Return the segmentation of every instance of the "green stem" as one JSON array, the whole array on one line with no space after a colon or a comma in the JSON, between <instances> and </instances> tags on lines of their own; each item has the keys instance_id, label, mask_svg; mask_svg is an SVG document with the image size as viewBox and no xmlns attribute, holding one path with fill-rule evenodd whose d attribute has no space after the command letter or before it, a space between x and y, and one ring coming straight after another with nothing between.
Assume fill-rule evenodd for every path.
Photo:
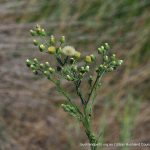
<instances>
[{"instance_id":1,"label":"green stem","mask_svg":"<svg viewBox=\"0 0 150 150\"><path fill-rule=\"evenodd\" d=\"M88 104L89 101L93 93L93 92L97 87L98 82L100 81L102 77L105 72L106 71L102 71L98 74L97 75L96 79L93 85L89 94L88 99L86 102Z\"/></svg>"},{"instance_id":2,"label":"green stem","mask_svg":"<svg viewBox=\"0 0 150 150\"><path fill-rule=\"evenodd\" d=\"M88 138L89 142L91 145L91 150L95 150L98 148L96 146L92 145L94 143L95 145L97 141L93 131L92 130L92 125L91 116L89 116L88 107L89 106L85 105L84 106L83 116L84 116L82 124L83 124L83 126L85 129L86 134Z\"/></svg>"}]
</instances>

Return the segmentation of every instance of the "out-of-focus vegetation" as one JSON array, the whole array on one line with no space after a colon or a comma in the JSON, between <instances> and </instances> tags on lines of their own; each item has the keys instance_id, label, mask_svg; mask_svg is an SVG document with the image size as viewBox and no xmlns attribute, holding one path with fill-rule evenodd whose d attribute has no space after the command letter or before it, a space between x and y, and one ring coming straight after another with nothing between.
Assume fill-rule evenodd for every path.
<instances>
[{"instance_id":1,"label":"out-of-focus vegetation","mask_svg":"<svg viewBox=\"0 0 150 150\"><path fill-rule=\"evenodd\" d=\"M49 34L53 34L57 36L64 35L68 37L67 42L75 45L78 50L84 53L90 53L98 47L101 43L108 42L120 58L124 60L124 66L115 73L108 75L103 81L103 87L97 96L97 102L95 108L95 130L99 127L99 119L102 133L99 141L112 142L124 142L128 141L147 142L150 140L150 121L149 117L150 113L149 108L150 104L149 102L150 96L149 92L150 86L150 70L149 68L150 64L149 60L150 54L150 0L122 0L118 1L108 0L28 0L0 0L0 6L0 61L1 65L0 70L0 122L0 148L3 150L12 149L23 150L30 149L43 150L60 149L65 150L69 149L76 150L85 148L79 146L80 141L85 141L85 135L79 129L58 107L62 102L62 98L56 92L55 88L44 80L36 80L27 70L24 63L25 59L30 56L33 57L36 55L40 56L32 46L28 31L37 23L48 29ZM45 54L40 58L44 60ZM71 86L69 91L73 92ZM64 86L69 86L64 83ZM72 140L68 141L73 136ZM134 146L129 149L134 149ZM74 135L68 135L69 133Z\"/></svg>"}]
</instances>

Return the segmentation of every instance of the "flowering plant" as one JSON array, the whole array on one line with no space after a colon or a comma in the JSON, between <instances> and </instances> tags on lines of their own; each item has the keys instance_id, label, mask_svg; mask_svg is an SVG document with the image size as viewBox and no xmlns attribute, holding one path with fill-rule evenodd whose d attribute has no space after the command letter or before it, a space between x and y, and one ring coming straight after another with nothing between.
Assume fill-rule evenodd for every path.
<instances>
[{"instance_id":1,"label":"flowering plant","mask_svg":"<svg viewBox=\"0 0 150 150\"><path fill-rule=\"evenodd\" d=\"M37 58L32 59L27 59L26 62L27 66L31 69L33 73L37 75L39 74L45 76L49 80L54 83L60 93L66 98L66 102L63 104L61 104L61 107L72 116L82 123L89 141L91 145L91 150L96 150L97 148L96 143L98 143L99 135L95 135L92 128L93 109L95 97L96 97L97 90L101 85L101 80L103 75L114 70L124 62L117 59L115 54L110 54L109 50L110 48L107 42L102 46L97 49L98 54L97 56L93 54L85 56L82 56L80 52L75 49L74 47L65 45L65 38L63 35L57 42L53 35L51 35L48 41L44 42L40 42L40 40L33 39L34 46L35 44L41 52L45 52L52 55L56 58L56 66L52 66L50 62L41 63ZM66 80L72 83L75 88L76 94L79 98L81 102L81 105L73 101L71 97L61 84L62 80ZM47 36L45 30L38 25L32 30L30 30L32 36L41 38L41 40L45 40ZM83 89L80 87L85 78L87 82L88 88L87 95L83 94ZM79 64L80 59L82 63ZM99 58L101 55L101 59Z\"/></svg>"}]
</instances>

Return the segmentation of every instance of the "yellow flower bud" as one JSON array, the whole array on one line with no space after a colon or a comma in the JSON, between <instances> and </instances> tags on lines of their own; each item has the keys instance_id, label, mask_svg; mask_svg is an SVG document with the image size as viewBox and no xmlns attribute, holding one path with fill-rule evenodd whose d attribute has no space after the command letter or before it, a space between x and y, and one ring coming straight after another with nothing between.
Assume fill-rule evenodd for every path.
<instances>
[{"instance_id":1,"label":"yellow flower bud","mask_svg":"<svg viewBox=\"0 0 150 150\"><path fill-rule=\"evenodd\" d=\"M50 54L54 54L56 52L56 48L54 46L50 46L48 49L48 51Z\"/></svg>"},{"instance_id":2,"label":"yellow flower bud","mask_svg":"<svg viewBox=\"0 0 150 150\"><path fill-rule=\"evenodd\" d=\"M81 54L81 53L77 51L76 51L74 55L76 59L77 57L77 59L80 58Z\"/></svg>"},{"instance_id":3,"label":"yellow flower bud","mask_svg":"<svg viewBox=\"0 0 150 150\"><path fill-rule=\"evenodd\" d=\"M85 59L86 62L89 63L92 61L92 60L90 56L86 56Z\"/></svg>"}]
</instances>

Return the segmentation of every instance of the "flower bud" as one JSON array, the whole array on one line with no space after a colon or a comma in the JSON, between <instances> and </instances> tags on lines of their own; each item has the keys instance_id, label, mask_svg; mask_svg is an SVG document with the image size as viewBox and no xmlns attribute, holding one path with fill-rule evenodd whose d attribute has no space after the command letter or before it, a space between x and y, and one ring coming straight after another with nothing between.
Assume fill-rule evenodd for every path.
<instances>
[{"instance_id":1,"label":"flower bud","mask_svg":"<svg viewBox=\"0 0 150 150\"><path fill-rule=\"evenodd\" d=\"M55 37L52 35L51 34L50 40L50 44L54 45L55 43Z\"/></svg>"},{"instance_id":2,"label":"flower bud","mask_svg":"<svg viewBox=\"0 0 150 150\"><path fill-rule=\"evenodd\" d=\"M91 56L86 56L85 58L85 62L89 63L93 60L91 60Z\"/></svg>"},{"instance_id":3,"label":"flower bud","mask_svg":"<svg viewBox=\"0 0 150 150\"><path fill-rule=\"evenodd\" d=\"M116 55L114 53L111 57L112 60L116 60Z\"/></svg>"},{"instance_id":4,"label":"flower bud","mask_svg":"<svg viewBox=\"0 0 150 150\"><path fill-rule=\"evenodd\" d=\"M94 70L98 73L99 72L99 68L98 67Z\"/></svg>"},{"instance_id":5,"label":"flower bud","mask_svg":"<svg viewBox=\"0 0 150 150\"><path fill-rule=\"evenodd\" d=\"M117 65L117 62L116 61L112 61L112 65Z\"/></svg>"},{"instance_id":6,"label":"flower bud","mask_svg":"<svg viewBox=\"0 0 150 150\"><path fill-rule=\"evenodd\" d=\"M42 62L40 65L41 68L44 68L44 64Z\"/></svg>"},{"instance_id":7,"label":"flower bud","mask_svg":"<svg viewBox=\"0 0 150 150\"><path fill-rule=\"evenodd\" d=\"M56 52L56 48L54 46L50 46L49 48L48 46L48 51L50 54L54 54Z\"/></svg>"},{"instance_id":8,"label":"flower bud","mask_svg":"<svg viewBox=\"0 0 150 150\"><path fill-rule=\"evenodd\" d=\"M107 68L106 64L105 66L104 64L103 69L106 70Z\"/></svg>"},{"instance_id":9,"label":"flower bud","mask_svg":"<svg viewBox=\"0 0 150 150\"><path fill-rule=\"evenodd\" d=\"M120 65L122 65L123 61L124 60L118 60L117 64Z\"/></svg>"},{"instance_id":10,"label":"flower bud","mask_svg":"<svg viewBox=\"0 0 150 150\"><path fill-rule=\"evenodd\" d=\"M37 44L39 44L37 40L34 39L33 42L34 45L37 46L39 45Z\"/></svg>"},{"instance_id":11,"label":"flower bud","mask_svg":"<svg viewBox=\"0 0 150 150\"><path fill-rule=\"evenodd\" d=\"M40 35L43 36L47 35L46 34L45 30L43 29L40 30Z\"/></svg>"},{"instance_id":12,"label":"flower bud","mask_svg":"<svg viewBox=\"0 0 150 150\"><path fill-rule=\"evenodd\" d=\"M50 66L49 62L45 62L45 66L48 67Z\"/></svg>"},{"instance_id":13,"label":"flower bud","mask_svg":"<svg viewBox=\"0 0 150 150\"><path fill-rule=\"evenodd\" d=\"M30 30L31 35L34 36L36 35L36 32L34 30Z\"/></svg>"},{"instance_id":14,"label":"flower bud","mask_svg":"<svg viewBox=\"0 0 150 150\"><path fill-rule=\"evenodd\" d=\"M96 57L92 54L90 56L92 61L95 61Z\"/></svg>"},{"instance_id":15,"label":"flower bud","mask_svg":"<svg viewBox=\"0 0 150 150\"><path fill-rule=\"evenodd\" d=\"M109 59L107 55L104 56L104 61L108 62Z\"/></svg>"},{"instance_id":16,"label":"flower bud","mask_svg":"<svg viewBox=\"0 0 150 150\"><path fill-rule=\"evenodd\" d=\"M55 71L56 70L50 67L49 68L50 73L54 73Z\"/></svg>"},{"instance_id":17,"label":"flower bud","mask_svg":"<svg viewBox=\"0 0 150 150\"><path fill-rule=\"evenodd\" d=\"M32 65L29 67L33 70L36 68L34 67L36 66Z\"/></svg>"},{"instance_id":18,"label":"flower bud","mask_svg":"<svg viewBox=\"0 0 150 150\"><path fill-rule=\"evenodd\" d=\"M61 47L57 47L59 48L56 48L56 53L58 53L58 54L62 52L61 50L63 49Z\"/></svg>"},{"instance_id":19,"label":"flower bud","mask_svg":"<svg viewBox=\"0 0 150 150\"><path fill-rule=\"evenodd\" d=\"M29 67L30 67L32 63L31 62L28 58L26 61L26 65Z\"/></svg>"},{"instance_id":20,"label":"flower bud","mask_svg":"<svg viewBox=\"0 0 150 150\"><path fill-rule=\"evenodd\" d=\"M65 43L65 36L62 36L60 40L61 43Z\"/></svg>"},{"instance_id":21,"label":"flower bud","mask_svg":"<svg viewBox=\"0 0 150 150\"><path fill-rule=\"evenodd\" d=\"M74 55L74 57L78 59L79 57L80 59L81 53L77 51L76 51Z\"/></svg>"},{"instance_id":22,"label":"flower bud","mask_svg":"<svg viewBox=\"0 0 150 150\"><path fill-rule=\"evenodd\" d=\"M44 75L48 76L48 71L44 71Z\"/></svg>"},{"instance_id":23,"label":"flower bud","mask_svg":"<svg viewBox=\"0 0 150 150\"><path fill-rule=\"evenodd\" d=\"M107 49L111 48L110 47L108 43L105 43L106 50Z\"/></svg>"},{"instance_id":24,"label":"flower bud","mask_svg":"<svg viewBox=\"0 0 150 150\"><path fill-rule=\"evenodd\" d=\"M72 70L75 71L77 71L77 66L75 64L73 67L72 65Z\"/></svg>"},{"instance_id":25,"label":"flower bud","mask_svg":"<svg viewBox=\"0 0 150 150\"><path fill-rule=\"evenodd\" d=\"M104 46L100 46L102 47L98 48L98 52L99 54L103 54L105 50Z\"/></svg>"},{"instance_id":26,"label":"flower bud","mask_svg":"<svg viewBox=\"0 0 150 150\"><path fill-rule=\"evenodd\" d=\"M114 70L113 67L111 67L107 69L109 73L110 72Z\"/></svg>"},{"instance_id":27,"label":"flower bud","mask_svg":"<svg viewBox=\"0 0 150 150\"><path fill-rule=\"evenodd\" d=\"M42 43L39 47L39 48L42 53L45 49L45 47Z\"/></svg>"},{"instance_id":28,"label":"flower bud","mask_svg":"<svg viewBox=\"0 0 150 150\"><path fill-rule=\"evenodd\" d=\"M89 66L86 66L85 68L85 72L86 70L88 73L89 69Z\"/></svg>"},{"instance_id":29,"label":"flower bud","mask_svg":"<svg viewBox=\"0 0 150 150\"><path fill-rule=\"evenodd\" d=\"M105 68L103 67L105 66L101 64L99 67L101 69Z\"/></svg>"},{"instance_id":30,"label":"flower bud","mask_svg":"<svg viewBox=\"0 0 150 150\"><path fill-rule=\"evenodd\" d=\"M72 79L68 74L66 78L68 81L72 81Z\"/></svg>"},{"instance_id":31,"label":"flower bud","mask_svg":"<svg viewBox=\"0 0 150 150\"><path fill-rule=\"evenodd\" d=\"M38 62L37 58L34 58L34 62L37 63L38 63Z\"/></svg>"},{"instance_id":32,"label":"flower bud","mask_svg":"<svg viewBox=\"0 0 150 150\"><path fill-rule=\"evenodd\" d=\"M37 34L40 35L41 33L41 27L38 27L36 30Z\"/></svg>"},{"instance_id":33,"label":"flower bud","mask_svg":"<svg viewBox=\"0 0 150 150\"><path fill-rule=\"evenodd\" d=\"M74 64L75 61L74 58L70 58L70 64Z\"/></svg>"}]
</instances>

